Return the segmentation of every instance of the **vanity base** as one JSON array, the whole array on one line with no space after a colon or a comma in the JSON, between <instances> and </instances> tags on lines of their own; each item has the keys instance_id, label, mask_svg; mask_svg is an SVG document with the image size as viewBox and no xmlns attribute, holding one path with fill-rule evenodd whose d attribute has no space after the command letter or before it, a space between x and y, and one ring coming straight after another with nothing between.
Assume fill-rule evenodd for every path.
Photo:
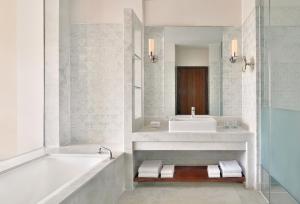
<instances>
[{"instance_id":1,"label":"vanity base","mask_svg":"<svg viewBox=\"0 0 300 204\"><path fill-rule=\"evenodd\" d=\"M245 177L231 178L209 178L208 175L207 170L207 166L175 166L175 173L173 178L140 178L136 176L134 180L134 181L139 183L152 182L218 182L237 183L244 183L245 181Z\"/></svg>"}]
</instances>

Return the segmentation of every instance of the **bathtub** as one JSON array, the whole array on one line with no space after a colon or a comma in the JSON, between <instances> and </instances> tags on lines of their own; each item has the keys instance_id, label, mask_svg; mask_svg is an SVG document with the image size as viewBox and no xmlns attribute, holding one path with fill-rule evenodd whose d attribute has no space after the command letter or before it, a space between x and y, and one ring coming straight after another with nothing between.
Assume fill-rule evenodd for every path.
<instances>
[{"instance_id":1,"label":"bathtub","mask_svg":"<svg viewBox=\"0 0 300 204\"><path fill-rule=\"evenodd\" d=\"M86 186L91 180L104 177L108 178L107 175L102 175L102 171L115 163L120 159L120 155L117 155L115 160L109 160L108 154L86 154L82 153L78 154L70 153L57 153L51 153L10 170L4 173L0 174L0 203L16 204L57 203L70 203L68 202L76 203L77 196L82 197L84 193L88 193L88 191L82 191L80 195L81 188L86 188ZM101 203L97 197L93 198L89 197L85 203ZM93 186L89 189L96 189L100 192L101 188L105 188L105 184L101 186ZM119 192L123 190L123 186L120 186ZM115 177L115 175L110 176ZM79 203L83 201L78 201Z\"/></svg>"}]
</instances>

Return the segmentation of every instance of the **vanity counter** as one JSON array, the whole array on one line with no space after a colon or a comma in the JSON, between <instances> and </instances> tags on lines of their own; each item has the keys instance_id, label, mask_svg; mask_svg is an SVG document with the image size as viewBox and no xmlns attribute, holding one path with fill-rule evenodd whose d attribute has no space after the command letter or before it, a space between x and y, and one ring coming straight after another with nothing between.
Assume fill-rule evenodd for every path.
<instances>
[{"instance_id":1,"label":"vanity counter","mask_svg":"<svg viewBox=\"0 0 300 204\"><path fill-rule=\"evenodd\" d=\"M168 125L162 125L162 126L158 128L154 128L149 126L145 126L134 133L138 133L136 134L143 133L153 133L162 132L173 133L169 131ZM249 130L246 128L241 127L235 128L226 128L218 126L216 132L208 132L211 133L220 133L224 132L231 133L244 133L248 132L249 134ZM200 134L204 133L207 134L206 132L200 132ZM199 134L199 132L196 133ZM189 133L191 133L190 131Z\"/></svg>"},{"instance_id":2,"label":"vanity counter","mask_svg":"<svg viewBox=\"0 0 300 204\"><path fill-rule=\"evenodd\" d=\"M176 157L178 154L178 160L174 158L174 161L182 161L182 155L200 155L196 157L187 158L188 161L194 160L200 162L207 163L206 159L212 161L226 159L229 154L231 156L227 158L231 158L239 160L243 164L246 180L246 187L253 186L252 181L255 165L252 161L255 150L255 141L254 134L242 125L240 128L225 128L222 126L217 126L217 132L169 132L168 126L168 122L163 122L159 128L153 128L149 126L146 126L137 131L132 133L132 147L134 152L138 155L142 154L153 155L152 159L162 158L163 154L168 162L168 157Z\"/></svg>"},{"instance_id":3,"label":"vanity counter","mask_svg":"<svg viewBox=\"0 0 300 204\"><path fill-rule=\"evenodd\" d=\"M133 139L132 137L133 142L144 141L193 141L197 142L206 141L217 141L221 142L222 141L226 142L233 141L247 141L254 135L245 128L241 127L235 128L229 128L217 127L217 132L169 132L167 124L157 128L153 128L149 126L146 126L139 130L133 133Z\"/></svg>"}]
</instances>

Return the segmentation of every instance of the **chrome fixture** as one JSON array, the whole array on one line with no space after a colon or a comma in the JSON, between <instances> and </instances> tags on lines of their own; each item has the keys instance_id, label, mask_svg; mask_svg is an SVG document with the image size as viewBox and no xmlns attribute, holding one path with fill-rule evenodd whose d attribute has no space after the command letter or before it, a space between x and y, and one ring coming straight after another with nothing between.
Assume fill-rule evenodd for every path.
<instances>
[{"instance_id":1,"label":"chrome fixture","mask_svg":"<svg viewBox=\"0 0 300 204\"><path fill-rule=\"evenodd\" d=\"M252 57L250 61L247 60L246 56L241 57L237 55L238 49L238 45L237 40L233 39L235 40L232 40L231 46L232 48L231 52L231 56L229 60L232 63L236 63L238 59L239 60L242 60L244 64L242 68L242 71L245 72L248 66L252 68L253 70L254 68L254 64L255 66L254 60Z\"/></svg>"},{"instance_id":2,"label":"chrome fixture","mask_svg":"<svg viewBox=\"0 0 300 204\"><path fill-rule=\"evenodd\" d=\"M158 58L155 54L155 40L153 39L149 39L148 42L148 51L149 57L151 62L154 63L158 60Z\"/></svg>"},{"instance_id":3,"label":"chrome fixture","mask_svg":"<svg viewBox=\"0 0 300 204\"><path fill-rule=\"evenodd\" d=\"M248 66L253 69L254 69L254 64L255 66L254 60L252 57L249 62L248 62L246 57L244 55L243 58L244 66L242 67L242 71L245 72L247 68L247 66Z\"/></svg>"},{"instance_id":4,"label":"chrome fixture","mask_svg":"<svg viewBox=\"0 0 300 204\"><path fill-rule=\"evenodd\" d=\"M194 117L195 117L195 111L196 111L195 107L191 107L191 116Z\"/></svg>"},{"instance_id":5,"label":"chrome fixture","mask_svg":"<svg viewBox=\"0 0 300 204\"><path fill-rule=\"evenodd\" d=\"M231 63L235 63L236 62L238 58L237 54L238 48L237 40L235 38L233 41L232 39L231 46L232 46L231 51L231 55L230 59L229 59Z\"/></svg>"},{"instance_id":6,"label":"chrome fixture","mask_svg":"<svg viewBox=\"0 0 300 204\"><path fill-rule=\"evenodd\" d=\"M100 145L98 153L100 154L104 152L102 151L105 150L109 152L110 156L110 160L114 159L113 154L112 156L112 152L109 148L101 146Z\"/></svg>"}]
</instances>

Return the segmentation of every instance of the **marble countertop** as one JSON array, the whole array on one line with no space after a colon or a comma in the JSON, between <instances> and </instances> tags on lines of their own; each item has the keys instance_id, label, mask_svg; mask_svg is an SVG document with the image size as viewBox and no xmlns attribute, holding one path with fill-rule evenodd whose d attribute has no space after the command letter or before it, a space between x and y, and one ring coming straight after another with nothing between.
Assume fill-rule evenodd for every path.
<instances>
[{"instance_id":1,"label":"marble countertop","mask_svg":"<svg viewBox=\"0 0 300 204\"><path fill-rule=\"evenodd\" d=\"M158 128L154 128L149 126L145 126L134 133L149 133L153 132L154 133L161 132L165 132L169 133L169 130L168 125L164 125ZM235 128L226 128L218 126L217 129L216 133L249 133L249 130L245 128L241 127ZM198 132L197 134L199 134Z\"/></svg>"},{"instance_id":2,"label":"marble countertop","mask_svg":"<svg viewBox=\"0 0 300 204\"><path fill-rule=\"evenodd\" d=\"M248 129L241 127L235 128L231 128L217 127L217 132L169 132L167 125L164 125L159 128L153 128L149 126L146 126L137 131L133 133L132 142L145 141L195 141L199 142L203 141L209 141L228 142L228 141L232 142L237 141L235 142L245 141L249 140L253 134Z\"/></svg>"}]
</instances>

